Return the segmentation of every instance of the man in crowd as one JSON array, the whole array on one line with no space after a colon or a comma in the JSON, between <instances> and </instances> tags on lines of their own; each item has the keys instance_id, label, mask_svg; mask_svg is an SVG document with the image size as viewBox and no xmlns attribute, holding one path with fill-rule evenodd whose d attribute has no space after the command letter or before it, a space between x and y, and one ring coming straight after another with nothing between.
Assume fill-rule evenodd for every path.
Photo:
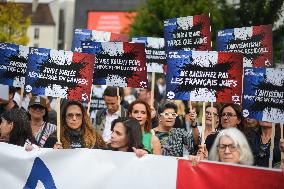
<instances>
[{"instance_id":1,"label":"man in crowd","mask_svg":"<svg viewBox=\"0 0 284 189\"><path fill-rule=\"evenodd\" d=\"M103 96L105 103L107 107L103 109L98 111L96 114L93 126L94 126L98 133L101 134L105 142L109 143L111 138L111 124L113 120L118 118L119 117L123 117L127 116L125 108L122 106L120 106L120 104L117 92L117 87L113 87L109 86L105 89ZM122 97L123 95L123 91L121 88L119 91L119 96Z\"/></svg>"}]
</instances>

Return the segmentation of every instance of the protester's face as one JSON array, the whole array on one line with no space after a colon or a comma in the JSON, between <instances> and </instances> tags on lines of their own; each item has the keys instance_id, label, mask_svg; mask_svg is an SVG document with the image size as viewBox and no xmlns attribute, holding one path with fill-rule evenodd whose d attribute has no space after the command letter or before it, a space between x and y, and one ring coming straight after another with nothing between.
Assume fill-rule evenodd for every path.
<instances>
[{"instance_id":1,"label":"protester's face","mask_svg":"<svg viewBox=\"0 0 284 189\"><path fill-rule=\"evenodd\" d=\"M46 112L45 113L45 108L43 106L39 105L33 105L29 107L28 110L31 116L31 119L43 119L44 116Z\"/></svg>"},{"instance_id":2,"label":"protester's face","mask_svg":"<svg viewBox=\"0 0 284 189\"><path fill-rule=\"evenodd\" d=\"M133 107L133 109L130 115L132 117L138 120L141 126L145 126L145 125L147 118L147 113L146 106L143 104L135 104Z\"/></svg>"},{"instance_id":3,"label":"protester's face","mask_svg":"<svg viewBox=\"0 0 284 189\"><path fill-rule=\"evenodd\" d=\"M230 106L229 106L225 108L224 108L221 115L220 114L221 118L221 124L223 128L237 127L237 126L241 121L237 116L237 115L234 109Z\"/></svg>"},{"instance_id":4,"label":"protester's face","mask_svg":"<svg viewBox=\"0 0 284 189\"><path fill-rule=\"evenodd\" d=\"M272 123L271 122L261 121L259 123L260 126L265 127L272 127Z\"/></svg>"},{"instance_id":5,"label":"protester's face","mask_svg":"<svg viewBox=\"0 0 284 189\"><path fill-rule=\"evenodd\" d=\"M128 147L128 141L126 133L126 130L123 124L124 123L119 122L117 123L116 123L113 129L113 131L111 135L111 147L119 150L120 151L127 151Z\"/></svg>"},{"instance_id":6,"label":"protester's face","mask_svg":"<svg viewBox=\"0 0 284 189\"><path fill-rule=\"evenodd\" d=\"M218 149L219 158L220 162L235 163L237 164L240 163L240 151L238 146L236 146L231 138L226 136L222 136L224 137L221 137L219 142Z\"/></svg>"},{"instance_id":7,"label":"protester's face","mask_svg":"<svg viewBox=\"0 0 284 189\"><path fill-rule=\"evenodd\" d=\"M68 107L66 113L66 122L68 127L74 130L80 130L81 127L83 122L83 112L82 112L80 107L77 105L72 105Z\"/></svg>"},{"instance_id":8,"label":"protester's face","mask_svg":"<svg viewBox=\"0 0 284 189\"><path fill-rule=\"evenodd\" d=\"M141 100L147 101L150 97L149 93L151 93L146 89L141 89L137 91L138 95L138 99Z\"/></svg>"},{"instance_id":9,"label":"protester's face","mask_svg":"<svg viewBox=\"0 0 284 189\"><path fill-rule=\"evenodd\" d=\"M175 123L175 118L176 120L177 115L174 109L165 109L160 115L160 124L166 127L173 127Z\"/></svg>"},{"instance_id":10,"label":"protester's face","mask_svg":"<svg viewBox=\"0 0 284 189\"><path fill-rule=\"evenodd\" d=\"M157 83L158 85L165 86L166 83L165 80L166 79L160 78L157 80Z\"/></svg>"},{"instance_id":11,"label":"protester's face","mask_svg":"<svg viewBox=\"0 0 284 189\"><path fill-rule=\"evenodd\" d=\"M119 106L118 103L118 98L117 96L111 97L113 96L104 96L104 100L105 102L109 113L112 114L118 111Z\"/></svg>"},{"instance_id":12,"label":"protester's face","mask_svg":"<svg viewBox=\"0 0 284 189\"><path fill-rule=\"evenodd\" d=\"M13 124L12 123L8 123L8 121L3 118L2 118L0 126L0 133L1 137L0 138L9 138L9 135L13 127Z\"/></svg>"},{"instance_id":13,"label":"protester's face","mask_svg":"<svg viewBox=\"0 0 284 189\"><path fill-rule=\"evenodd\" d=\"M246 126L249 127L253 127L257 126L258 122L257 120L249 118L246 118L245 121Z\"/></svg>"},{"instance_id":14,"label":"protester's face","mask_svg":"<svg viewBox=\"0 0 284 189\"><path fill-rule=\"evenodd\" d=\"M211 128L212 124L212 115L213 113L214 125L215 129L217 127L219 122L217 110L215 107L207 107L205 111L205 122L206 126L210 126Z\"/></svg>"}]
</instances>

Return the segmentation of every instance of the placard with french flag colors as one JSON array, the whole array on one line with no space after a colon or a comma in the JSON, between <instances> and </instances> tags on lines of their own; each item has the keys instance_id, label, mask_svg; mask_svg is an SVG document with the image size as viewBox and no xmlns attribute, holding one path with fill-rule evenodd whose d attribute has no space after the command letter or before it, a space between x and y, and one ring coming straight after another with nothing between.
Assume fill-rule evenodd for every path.
<instances>
[{"instance_id":1,"label":"placard with french flag colors","mask_svg":"<svg viewBox=\"0 0 284 189\"><path fill-rule=\"evenodd\" d=\"M273 63L272 54L273 56L272 35L272 25L261 25L259 26L255 26L238 28L221 30L217 34L217 50L220 51L236 52L240 52L244 54L244 67L272 67Z\"/></svg>"},{"instance_id":2,"label":"placard with french flag colors","mask_svg":"<svg viewBox=\"0 0 284 189\"><path fill-rule=\"evenodd\" d=\"M149 72L164 73L166 70L166 57L165 48L164 50L165 45L164 38L150 37L133 37L132 40L132 42L139 43L145 43L146 53L147 68L147 72Z\"/></svg>"},{"instance_id":3,"label":"placard with french flag colors","mask_svg":"<svg viewBox=\"0 0 284 189\"><path fill-rule=\"evenodd\" d=\"M211 33L210 18L208 14L199 15L183 17L168 19L164 21L164 31L165 45L166 51L175 50L194 50L207 51L212 50Z\"/></svg>"},{"instance_id":4,"label":"placard with french flag colors","mask_svg":"<svg viewBox=\"0 0 284 189\"><path fill-rule=\"evenodd\" d=\"M142 88L147 88L147 71L146 62L145 45L142 43L115 42L83 42L82 51L85 53L95 54L95 61L94 76L93 85L103 85L123 87Z\"/></svg>"},{"instance_id":5,"label":"placard with french flag colors","mask_svg":"<svg viewBox=\"0 0 284 189\"><path fill-rule=\"evenodd\" d=\"M168 66L168 71L166 77L166 91L168 99L188 100L195 101L215 102L232 103L241 103L242 90L243 56L241 53L218 52L212 51L185 51L181 50L179 51L170 51L167 58Z\"/></svg>"},{"instance_id":6,"label":"placard with french flag colors","mask_svg":"<svg viewBox=\"0 0 284 189\"><path fill-rule=\"evenodd\" d=\"M89 96L90 96L93 73L94 62L95 58L94 55L82 53L67 51L50 49L40 48L30 48L30 53L28 57L28 62L26 78L25 89L26 92L31 92L35 94L48 96L65 98L70 100L89 101Z\"/></svg>"},{"instance_id":7,"label":"placard with french flag colors","mask_svg":"<svg viewBox=\"0 0 284 189\"><path fill-rule=\"evenodd\" d=\"M277 189L284 188L284 175L280 170L264 169L253 167L236 166L210 162L202 162L196 166L192 166L190 161L184 160L178 160L174 157L170 157L153 155L146 155L141 158L136 157L134 153L104 150L84 149L74 149L58 150L41 148L27 153L24 148L0 142L0 178L1 188L10 189L22 188L27 189L45 188L46 189L76 189L80 188L85 189L91 189L95 188L104 189L142 189L151 188L174 189L195 189L199 188L206 189L218 189L222 188L226 189L253 188L262 189L273 188Z\"/></svg>"},{"instance_id":8,"label":"placard with french flag colors","mask_svg":"<svg viewBox=\"0 0 284 189\"><path fill-rule=\"evenodd\" d=\"M93 41L102 42L115 41L128 42L129 39L128 35L122 34L113 33L104 31L91 30L87 29L75 29L73 38L72 47L72 51L78 52L82 52L82 46L81 48L82 42Z\"/></svg>"},{"instance_id":9,"label":"placard with french flag colors","mask_svg":"<svg viewBox=\"0 0 284 189\"><path fill-rule=\"evenodd\" d=\"M0 83L6 85L17 87L24 87L25 81L25 77L27 65L28 56L29 52L29 47L25 46L7 43L0 43Z\"/></svg>"},{"instance_id":10,"label":"placard with french flag colors","mask_svg":"<svg viewBox=\"0 0 284 189\"><path fill-rule=\"evenodd\" d=\"M243 101L243 113L244 117L251 118L261 121L265 121L277 123L284 123L284 69L276 68L244 68L244 78Z\"/></svg>"}]
</instances>

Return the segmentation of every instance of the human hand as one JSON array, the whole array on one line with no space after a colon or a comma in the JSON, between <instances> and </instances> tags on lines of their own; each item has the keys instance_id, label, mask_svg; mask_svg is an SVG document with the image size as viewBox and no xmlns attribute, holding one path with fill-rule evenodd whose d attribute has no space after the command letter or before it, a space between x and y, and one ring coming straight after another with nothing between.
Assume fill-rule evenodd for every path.
<instances>
[{"instance_id":1,"label":"human hand","mask_svg":"<svg viewBox=\"0 0 284 189\"><path fill-rule=\"evenodd\" d=\"M189 161L191 161L193 167L194 166L195 166L199 164L201 160L200 156L194 156L190 155L189 157Z\"/></svg>"},{"instance_id":2,"label":"human hand","mask_svg":"<svg viewBox=\"0 0 284 189\"><path fill-rule=\"evenodd\" d=\"M25 147L24 145L25 151L29 152L33 150L39 150L40 148L40 147L34 144L27 144Z\"/></svg>"},{"instance_id":3,"label":"human hand","mask_svg":"<svg viewBox=\"0 0 284 189\"><path fill-rule=\"evenodd\" d=\"M57 142L56 142L53 148L54 149L63 149L62 144L63 143Z\"/></svg>"},{"instance_id":4,"label":"human hand","mask_svg":"<svg viewBox=\"0 0 284 189\"><path fill-rule=\"evenodd\" d=\"M142 149L138 149L134 147L132 147L133 150L137 157L139 157L139 158L149 153L148 152L148 151Z\"/></svg>"},{"instance_id":5,"label":"human hand","mask_svg":"<svg viewBox=\"0 0 284 189\"><path fill-rule=\"evenodd\" d=\"M280 143L279 144L281 153L282 152L284 152L284 139L280 139Z\"/></svg>"},{"instance_id":6,"label":"human hand","mask_svg":"<svg viewBox=\"0 0 284 189\"><path fill-rule=\"evenodd\" d=\"M206 144L202 145L198 145L198 149L199 147L197 154L197 156L199 156L201 160L208 159L208 151L206 147Z\"/></svg>"},{"instance_id":7,"label":"human hand","mask_svg":"<svg viewBox=\"0 0 284 189\"><path fill-rule=\"evenodd\" d=\"M194 111L188 111L190 112L185 115L185 120L191 122L192 124L195 123L197 116L196 112Z\"/></svg>"}]
</instances>

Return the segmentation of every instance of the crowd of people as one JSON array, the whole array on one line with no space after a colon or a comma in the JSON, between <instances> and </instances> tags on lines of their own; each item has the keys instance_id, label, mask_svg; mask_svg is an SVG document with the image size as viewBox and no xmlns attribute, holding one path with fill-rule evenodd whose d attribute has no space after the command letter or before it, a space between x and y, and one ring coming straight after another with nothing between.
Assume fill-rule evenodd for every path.
<instances>
[{"instance_id":1,"label":"crowd of people","mask_svg":"<svg viewBox=\"0 0 284 189\"><path fill-rule=\"evenodd\" d=\"M151 92L148 88L137 92L137 96L129 101L124 99L123 90L108 86L101 93L107 107L96 112L94 119L90 118L85 106L79 101L61 101L60 117L56 117L55 109L51 108L51 98L27 94L20 104L15 99L16 89L10 86L8 102L0 99L0 113L1 117L0 134L0 141L24 147L28 150L32 150L32 145L43 148L66 149L82 148L111 150L127 152L133 152L139 157L149 154L179 157L188 157L193 162L197 163L202 159L236 164L251 165L263 167L269 167L271 140L274 144L272 167L284 169L284 163L281 159L281 152L284 152L284 141L280 135L280 126L276 124L276 134L274 140L272 140L272 123L250 119L243 119L241 106L237 104L210 104L205 107L205 127L203 131L200 125L199 117L202 112L197 112L198 106L193 103L169 101L159 99L151 100ZM56 119L60 119L60 132L57 133Z\"/></svg>"}]
</instances>

